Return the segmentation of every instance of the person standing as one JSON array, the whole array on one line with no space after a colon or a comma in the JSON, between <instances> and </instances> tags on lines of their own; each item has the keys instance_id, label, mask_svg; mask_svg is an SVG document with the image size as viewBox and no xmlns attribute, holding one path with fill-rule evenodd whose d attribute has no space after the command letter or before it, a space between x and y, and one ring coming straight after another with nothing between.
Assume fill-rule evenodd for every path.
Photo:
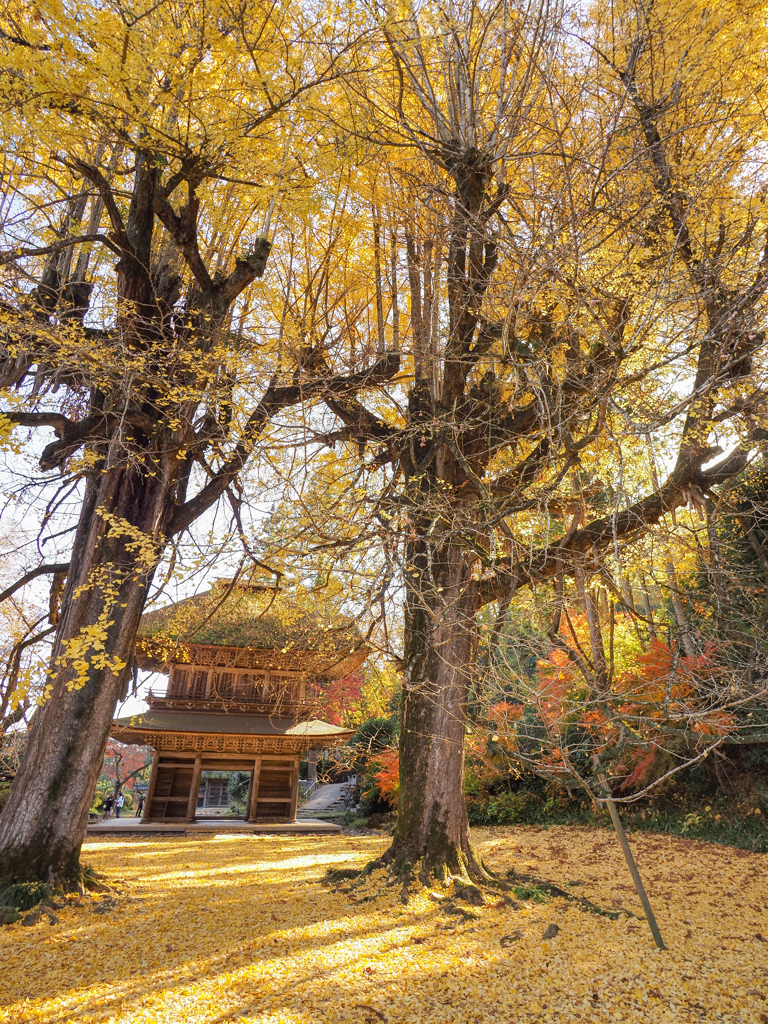
<instances>
[{"instance_id":1,"label":"person standing","mask_svg":"<svg viewBox=\"0 0 768 1024\"><path fill-rule=\"evenodd\" d=\"M140 817L142 813L145 800L145 795L142 791L139 795L137 804L136 817Z\"/></svg>"},{"instance_id":2,"label":"person standing","mask_svg":"<svg viewBox=\"0 0 768 1024\"><path fill-rule=\"evenodd\" d=\"M122 807L124 803L124 797L121 791L116 798L115 805L115 814L116 818L120 819L120 812Z\"/></svg>"},{"instance_id":3,"label":"person standing","mask_svg":"<svg viewBox=\"0 0 768 1024\"><path fill-rule=\"evenodd\" d=\"M111 794L106 797L103 803L103 820L107 820L110 816L114 802L114 798Z\"/></svg>"}]
</instances>

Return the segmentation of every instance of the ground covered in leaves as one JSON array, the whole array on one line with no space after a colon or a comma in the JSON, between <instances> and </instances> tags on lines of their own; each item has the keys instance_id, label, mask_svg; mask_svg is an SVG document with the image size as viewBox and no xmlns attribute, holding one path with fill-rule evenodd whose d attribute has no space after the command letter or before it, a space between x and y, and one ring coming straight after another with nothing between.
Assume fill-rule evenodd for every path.
<instances>
[{"instance_id":1,"label":"ground covered in leaves","mask_svg":"<svg viewBox=\"0 0 768 1024\"><path fill-rule=\"evenodd\" d=\"M380 1021L426 1024L527 1024L535 1021L768 1022L768 856L663 836L636 834L632 840L669 950L656 951L644 921L625 913L613 919L584 911L574 902L521 887L511 901L494 897L478 908L443 891L414 891L407 903L375 873L360 885L323 881L329 869L359 868L385 848L386 836L364 835L267 837L239 836L88 839L83 859L108 876L114 891L68 902L55 924L11 925L0 930L0 1023L117 1021L121 1024L217 1024L246 1020L267 1024L375 1024ZM501 874L511 868L554 883L607 909L641 913L614 835L602 830L565 826L500 828L477 831L476 841L488 863Z\"/></svg>"}]
</instances>

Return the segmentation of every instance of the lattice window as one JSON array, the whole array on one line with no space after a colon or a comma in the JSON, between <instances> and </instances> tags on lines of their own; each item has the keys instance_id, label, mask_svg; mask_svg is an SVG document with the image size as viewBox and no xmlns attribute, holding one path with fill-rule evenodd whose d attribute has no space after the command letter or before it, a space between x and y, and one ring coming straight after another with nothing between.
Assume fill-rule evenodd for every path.
<instances>
[{"instance_id":1,"label":"lattice window","mask_svg":"<svg viewBox=\"0 0 768 1024\"><path fill-rule=\"evenodd\" d=\"M229 798L226 779L208 779L206 785L206 790L204 806L213 807L225 807L229 805Z\"/></svg>"},{"instance_id":2,"label":"lattice window","mask_svg":"<svg viewBox=\"0 0 768 1024\"><path fill-rule=\"evenodd\" d=\"M185 697L188 684L188 678L189 674L187 670L174 665L172 668L167 693L168 697Z\"/></svg>"},{"instance_id":3,"label":"lattice window","mask_svg":"<svg viewBox=\"0 0 768 1024\"><path fill-rule=\"evenodd\" d=\"M191 673L191 679L188 694L191 699L202 699L206 696L209 676L208 670L199 668L194 668Z\"/></svg>"},{"instance_id":4,"label":"lattice window","mask_svg":"<svg viewBox=\"0 0 768 1024\"><path fill-rule=\"evenodd\" d=\"M235 681L235 698L246 701L253 701L254 697L254 681L252 673L244 672L238 672Z\"/></svg>"},{"instance_id":5,"label":"lattice window","mask_svg":"<svg viewBox=\"0 0 768 1024\"><path fill-rule=\"evenodd\" d=\"M262 672L250 673L253 683L254 700L261 702L266 702L270 699L269 694L267 680L267 674Z\"/></svg>"},{"instance_id":6,"label":"lattice window","mask_svg":"<svg viewBox=\"0 0 768 1024\"><path fill-rule=\"evenodd\" d=\"M216 674L216 693L219 698L227 700L232 699L235 691L235 684L237 673L230 671L223 671Z\"/></svg>"},{"instance_id":7,"label":"lattice window","mask_svg":"<svg viewBox=\"0 0 768 1024\"><path fill-rule=\"evenodd\" d=\"M276 703L283 703L296 700L300 697L300 681L294 676L289 675L285 673L273 673L269 673L269 681L270 699Z\"/></svg>"}]
</instances>

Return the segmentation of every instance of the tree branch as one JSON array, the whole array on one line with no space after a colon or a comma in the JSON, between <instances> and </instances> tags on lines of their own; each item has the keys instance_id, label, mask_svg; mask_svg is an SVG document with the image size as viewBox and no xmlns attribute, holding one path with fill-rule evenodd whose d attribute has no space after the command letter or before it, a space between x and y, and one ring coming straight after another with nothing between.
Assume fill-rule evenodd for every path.
<instances>
[{"instance_id":1,"label":"tree branch","mask_svg":"<svg viewBox=\"0 0 768 1024\"><path fill-rule=\"evenodd\" d=\"M70 563L55 563L51 564L43 564L28 572L3 591L0 594L0 602L4 601L11 596L18 590L34 579L41 575L65 573L69 570Z\"/></svg>"},{"instance_id":2,"label":"tree branch","mask_svg":"<svg viewBox=\"0 0 768 1024\"><path fill-rule=\"evenodd\" d=\"M40 468L45 471L57 468L70 455L90 439L99 436L100 432L109 433L118 424L125 423L152 436L158 424L152 417L138 411L115 411L91 415L79 421L72 421L60 413L50 412L27 413L12 411L1 413L16 425L33 427L52 426L59 440L46 446L39 461Z\"/></svg>"},{"instance_id":3,"label":"tree branch","mask_svg":"<svg viewBox=\"0 0 768 1024\"><path fill-rule=\"evenodd\" d=\"M20 719L29 706L28 702L24 702L23 709L19 718L9 721L19 711L18 707L10 716L6 714L11 699L17 688L22 654L26 648L38 642L55 631L56 626L51 626L36 634L28 635L14 645L8 659L7 684L0 703L0 721L3 725L0 729L0 735L11 724ZM30 629L35 629L41 620L38 620Z\"/></svg>"},{"instance_id":4,"label":"tree branch","mask_svg":"<svg viewBox=\"0 0 768 1024\"><path fill-rule=\"evenodd\" d=\"M242 439L237 445L233 454L202 489L199 493L178 508L171 521L168 531L169 536L183 531L215 502L242 469L249 458L257 438L270 418L283 409L310 398L328 399L345 397L373 384L388 380L398 372L400 365L400 358L398 353L388 353L368 369L345 377L323 378L319 377L287 386L279 386L271 382L264 396L249 417L244 430Z\"/></svg>"},{"instance_id":5,"label":"tree branch","mask_svg":"<svg viewBox=\"0 0 768 1024\"><path fill-rule=\"evenodd\" d=\"M59 156L53 156L57 161L80 174L95 185L99 192L110 219L116 243L120 252L125 252L135 257L135 252L129 240L124 222L118 208L109 182L99 169L76 158L70 162Z\"/></svg>"},{"instance_id":6,"label":"tree branch","mask_svg":"<svg viewBox=\"0 0 768 1024\"><path fill-rule=\"evenodd\" d=\"M214 284L199 252L197 233L197 216L199 205L195 191L201 180L187 167L171 177L166 187L160 190L153 203L154 211L181 252L200 288L206 293L214 290ZM188 200L178 215L167 198L184 178L188 185Z\"/></svg>"},{"instance_id":7,"label":"tree branch","mask_svg":"<svg viewBox=\"0 0 768 1024\"><path fill-rule=\"evenodd\" d=\"M17 259L30 256L53 255L65 249L80 244L92 242L98 242L106 246L117 254L121 253L120 248L113 243L108 237L100 234L87 234L69 238L47 246L36 248L29 248L19 247L13 250L0 253L0 265L4 265L12 262Z\"/></svg>"},{"instance_id":8,"label":"tree branch","mask_svg":"<svg viewBox=\"0 0 768 1024\"><path fill-rule=\"evenodd\" d=\"M268 238L256 238L253 251L249 254L239 257L236 262L235 269L219 284L213 287L212 293L219 308L227 309L247 286L254 280L263 276L271 247Z\"/></svg>"},{"instance_id":9,"label":"tree branch","mask_svg":"<svg viewBox=\"0 0 768 1024\"><path fill-rule=\"evenodd\" d=\"M707 471L701 470L699 459L682 468L676 467L666 482L656 491L631 505L621 513L604 516L591 522L524 561L520 560L497 573L483 598L486 603L504 597L513 583L516 589L549 579L562 569L572 575L574 559L604 549L617 540L656 523L666 514L687 502L692 491L708 492L712 487L725 482L742 471L749 462L749 448L739 448Z\"/></svg>"},{"instance_id":10,"label":"tree branch","mask_svg":"<svg viewBox=\"0 0 768 1024\"><path fill-rule=\"evenodd\" d=\"M21 704L12 712L6 715L0 719L0 736L4 735L9 728L21 721L29 708L29 703L25 701Z\"/></svg>"}]
</instances>

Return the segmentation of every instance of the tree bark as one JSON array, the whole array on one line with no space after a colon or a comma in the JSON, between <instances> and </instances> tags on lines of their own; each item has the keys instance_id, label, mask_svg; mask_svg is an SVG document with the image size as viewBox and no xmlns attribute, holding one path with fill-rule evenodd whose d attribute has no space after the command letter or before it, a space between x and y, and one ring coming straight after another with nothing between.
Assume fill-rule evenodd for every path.
<instances>
[{"instance_id":1,"label":"tree bark","mask_svg":"<svg viewBox=\"0 0 768 1024\"><path fill-rule=\"evenodd\" d=\"M0 381L18 385L27 379L28 408L4 410L14 424L53 428L59 438L45 447L40 463L42 471L61 469L83 447L89 457L75 472L91 474L85 490L49 672L46 699L36 713L28 750L0 821L0 881L37 879L67 888L80 885L79 850L117 699L121 694L149 585L168 538L186 530L222 497L243 470L264 427L277 412L315 397L348 403L359 391L398 373L399 358L387 354L355 373L334 374L325 364L323 349L313 350L305 366L297 362L288 385L267 358L261 368L272 379L248 413L239 408L237 365L229 360L237 343L232 333L232 312L245 289L264 274L271 247L268 237L255 237L249 251L234 254L254 215L245 211L217 250L217 270L211 274L200 251L199 217L208 182L226 171L217 154L168 138L164 141L138 124L134 143L117 128L112 132L77 101L74 116L81 128L71 150L52 158L77 177L71 196L61 194L67 176L51 183L51 209L65 203L60 242L1 254L4 264L31 256L48 256L36 287L7 306L0 346ZM275 102L271 97L260 115L234 130L238 137L270 121L307 89L337 75L337 53L324 69L314 65L312 80L302 76ZM95 240L118 256L107 287L108 264L101 265L105 324L97 331L86 316L93 282L86 280L91 245ZM177 89L167 120L170 133L188 102ZM56 105L71 109L65 61ZM39 407L44 395L55 395L63 385L68 393L52 410ZM195 463L202 468L202 484L191 498L186 493ZM59 407L78 410L90 391L88 414L65 416ZM18 94L18 111L35 108L32 93ZM93 191L87 236L78 229ZM194 115L204 125L212 109L203 104ZM119 162L129 169L119 174L119 191L112 186ZM108 147L113 157L102 165Z\"/></svg>"},{"instance_id":2,"label":"tree bark","mask_svg":"<svg viewBox=\"0 0 768 1024\"><path fill-rule=\"evenodd\" d=\"M135 467L123 467L93 478L87 486L73 548L70 572L49 669L51 691L35 716L27 751L0 819L0 888L15 881L38 880L67 891L83 887L79 857L88 815L117 701L121 696L143 607L157 560L138 556L130 544L137 534L125 535L110 525L116 521L104 518L106 512L150 538L162 539L165 521L175 509L173 498L176 480L167 473L149 477ZM78 686L78 676L83 674L67 655L68 647L86 636L85 630L104 624L103 648L84 649L86 681Z\"/></svg>"},{"instance_id":3,"label":"tree bark","mask_svg":"<svg viewBox=\"0 0 768 1024\"><path fill-rule=\"evenodd\" d=\"M407 679L404 690L402 727L400 745L400 790L398 818L393 843L387 855L394 874L406 879L417 870L421 879L447 881L452 875L480 879L487 877L470 841L464 797L464 751L468 689L475 644L475 614L477 607L477 586L471 575L462 545L449 541L442 550L418 543L409 562L421 570L415 583L410 583L405 625L406 637Z\"/></svg>"}]
</instances>

